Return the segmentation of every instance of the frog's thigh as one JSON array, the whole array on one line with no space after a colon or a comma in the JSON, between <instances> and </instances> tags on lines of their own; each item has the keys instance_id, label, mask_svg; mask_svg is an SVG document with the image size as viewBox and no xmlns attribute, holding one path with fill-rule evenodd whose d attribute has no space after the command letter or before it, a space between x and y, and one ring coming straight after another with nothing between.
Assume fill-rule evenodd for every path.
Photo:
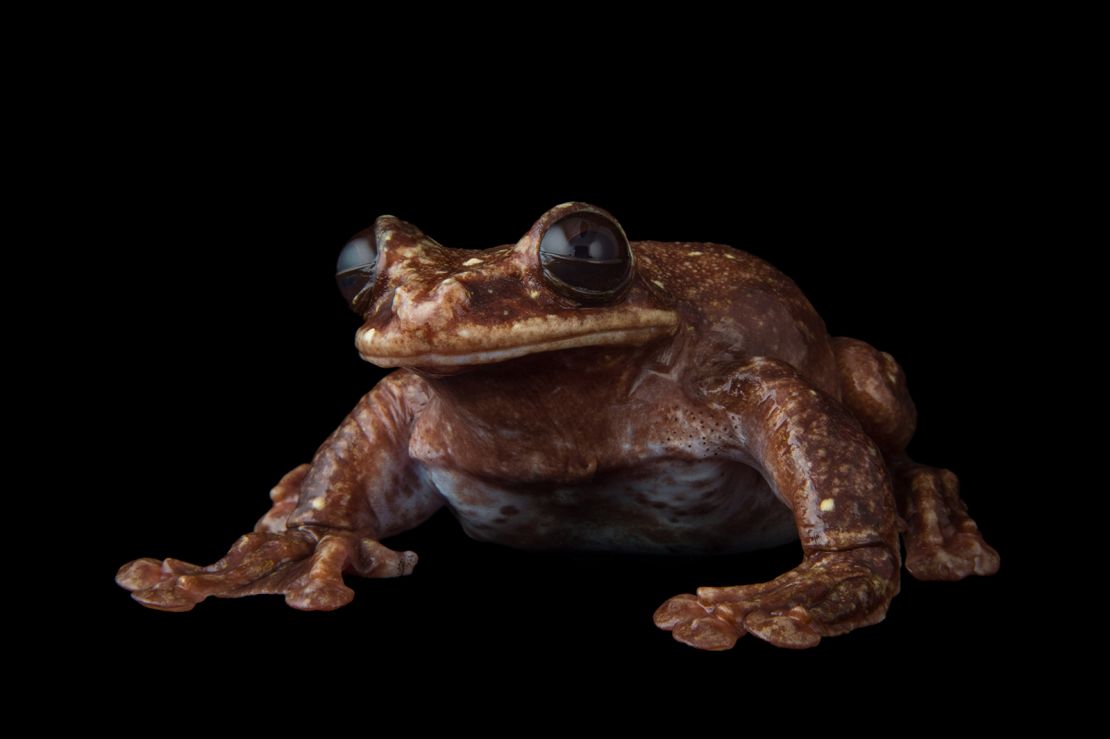
<instances>
[{"instance_id":1,"label":"frog's thigh","mask_svg":"<svg viewBox=\"0 0 1110 739\"><path fill-rule=\"evenodd\" d=\"M657 625L672 630L678 640L706 649L728 648L743 633L750 632L780 646L808 647L825 637L879 621L898 588L899 560L893 498L884 462L877 448L850 415L835 400L813 389L792 367L776 360L759 359L706 380L702 385L708 402L721 408L733 425L735 450L755 459L775 493L792 509L805 557L800 566L771 582L757 585L701 589L696 596L680 596L666 603L656 614Z\"/></svg>"}]
</instances>

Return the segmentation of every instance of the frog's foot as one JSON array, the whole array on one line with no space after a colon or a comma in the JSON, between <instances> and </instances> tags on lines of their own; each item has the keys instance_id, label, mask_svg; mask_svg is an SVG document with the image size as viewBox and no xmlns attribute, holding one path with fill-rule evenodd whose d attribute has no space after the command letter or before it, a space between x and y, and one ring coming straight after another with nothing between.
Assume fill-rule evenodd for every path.
<instances>
[{"instance_id":1,"label":"frog's foot","mask_svg":"<svg viewBox=\"0 0 1110 739\"><path fill-rule=\"evenodd\" d=\"M654 617L656 626L671 632L676 640L701 650L729 650L742 635L750 633L777 646L800 649L815 646L823 636L840 635L858 627L875 624L882 620L891 599L898 590L899 561L886 547L876 546L844 551L814 552L797 568L767 583L743 586L699 589L697 595L680 595L670 599L657 610Z\"/></svg>"},{"instance_id":2,"label":"frog's foot","mask_svg":"<svg viewBox=\"0 0 1110 739\"><path fill-rule=\"evenodd\" d=\"M906 462L895 469L895 491L907 528L904 537L906 552L906 568L915 578L923 580L959 580L972 574L991 575L998 570L1000 562L998 553L985 542L959 494L959 479L950 471Z\"/></svg>"},{"instance_id":3,"label":"frog's foot","mask_svg":"<svg viewBox=\"0 0 1110 739\"><path fill-rule=\"evenodd\" d=\"M203 567L172 559L161 561L148 558L132 561L121 568L116 577L117 583L132 592L132 597L145 606L166 611L187 611L209 596L230 597L275 593L284 594L287 604L300 610L333 610L350 602L355 593L343 583L342 572L351 571L365 577L392 577L410 574L418 560L414 552L396 552L371 539L354 532L304 527L279 533L257 532L240 537L224 558L212 565Z\"/></svg>"}]
</instances>

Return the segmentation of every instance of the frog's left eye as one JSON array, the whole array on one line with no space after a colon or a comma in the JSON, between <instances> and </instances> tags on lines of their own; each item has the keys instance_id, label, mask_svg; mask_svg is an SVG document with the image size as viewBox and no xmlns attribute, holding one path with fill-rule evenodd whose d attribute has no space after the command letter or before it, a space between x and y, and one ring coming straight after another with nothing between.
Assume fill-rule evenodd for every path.
<instances>
[{"instance_id":1,"label":"frog's left eye","mask_svg":"<svg viewBox=\"0 0 1110 739\"><path fill-rule=\"evenodd\" d=\"M632 272L632 256L628 242L620 226L610 219L598 213L578 212L565 216L548 227L540 243L539 252L544 278L554 290L580 302L595 303L613 300L620 296L631 282Z\"/></svg>"},{"instance_id":2,"label":"frog's left eye","mask_svg":"<svg viewBox=\"0 0 1110 739\"><path fill-rule=\"evenodd\" d=\"M340 253L337 263L336 279L341 293L353 311L361 315L365 308L376 277L378 260L378 250L373 229L367 229L353 237L344 247Z\"/></svg>"}]
</instances>

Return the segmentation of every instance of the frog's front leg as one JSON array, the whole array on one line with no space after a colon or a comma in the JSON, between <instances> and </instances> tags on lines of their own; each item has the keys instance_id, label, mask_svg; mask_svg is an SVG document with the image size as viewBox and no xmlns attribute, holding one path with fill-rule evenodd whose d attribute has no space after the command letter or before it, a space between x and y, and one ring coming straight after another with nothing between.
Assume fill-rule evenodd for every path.
<instances>
[{"instance_id":1,"label":"frog's front leg","mask_svg":"<svg viewBox=\"0 0 1110 739\"><path fill-rule=\"evenodd\" d=\"M144 605L163 610L186 611L208 596L231 597L281 592L290 606L306 610L332 610L348 603L354 594L343 582L342 574L349 571L365 577L389 577L410 574L417 560L413 552L393 552L378 541L418 525L442 505L442 498L407 454L412 423L428 398L421 380L407 372L397 372L383 380L358 405L317 452L311 465L303 465L288 473L270 495L275 505L258 523L254 532L241 537L222 560L205 567L174 560L139 559L122 566L116 580Z\"/></svg>"},{"instance_id":2,"label":"frog's front leg","mask_svg":"<svg viewBox=\"0 0 1110 739\"><path fill-rule=\"evenodd\" d=\"M729 649L746 631L779 646L799 648L815 646L823 636L836 635L880 621L899 586L900 563L894 502L886 469L879 451L858 424L836 401L816 390L790 366L777 360L757 359L732 371L717 375L700 384L707 402L721 413L733 431L722 452L731 452L760 468L772 489L793 511L805 558L797 568L768 583L744 586L699 588L697 595L681 595L667 601L655 614L656 624L684 643L703 649Z\"/></svg>"}]
</instances>

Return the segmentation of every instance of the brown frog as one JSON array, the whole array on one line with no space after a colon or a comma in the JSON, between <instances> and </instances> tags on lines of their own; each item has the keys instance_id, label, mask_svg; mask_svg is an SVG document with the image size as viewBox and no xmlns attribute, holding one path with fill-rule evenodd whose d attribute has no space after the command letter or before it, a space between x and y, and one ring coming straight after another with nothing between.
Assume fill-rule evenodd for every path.
<instances>
[{"instance_id":1,"label":"brown frog","mask_svg":"<svg viewBox=\"0 0 1110 739\"><path fill-rule=\"evenodd\" d=\"M800 537L804 561L769 583L706 588L668 600L655 612L655 623L683 642L702 649L728 649L746 632L780 646L800 648L881 620L900 583L899 529L904 532L907 569L917 578L951 580L995 573L1000 562L967 513L953 473L913 463L905 454L917 415L894 358L852 338L829 338L822 320L792 281L760 259L726 246L702 243L629 242L615 218L597 207L570 202L547 211L516 244L479 251L447 249L408 224L387 215L350 241L340 256L337 277L344 295L365 321L355 340L362 358L382 367L398 367L363 399L308 463L289 472L272 491L273 508L218 562L205 568L176 560L139 559L121 567L116 580L146 607L183 612L205 598L281 592L294 608L331 610L354 598L342 574L389 577L412 573L417 555L388 549L380 541L418 525L446 504L472 538L523 548L671 553L726 553L775 546Z\"/></svg>"}]
</instances>

